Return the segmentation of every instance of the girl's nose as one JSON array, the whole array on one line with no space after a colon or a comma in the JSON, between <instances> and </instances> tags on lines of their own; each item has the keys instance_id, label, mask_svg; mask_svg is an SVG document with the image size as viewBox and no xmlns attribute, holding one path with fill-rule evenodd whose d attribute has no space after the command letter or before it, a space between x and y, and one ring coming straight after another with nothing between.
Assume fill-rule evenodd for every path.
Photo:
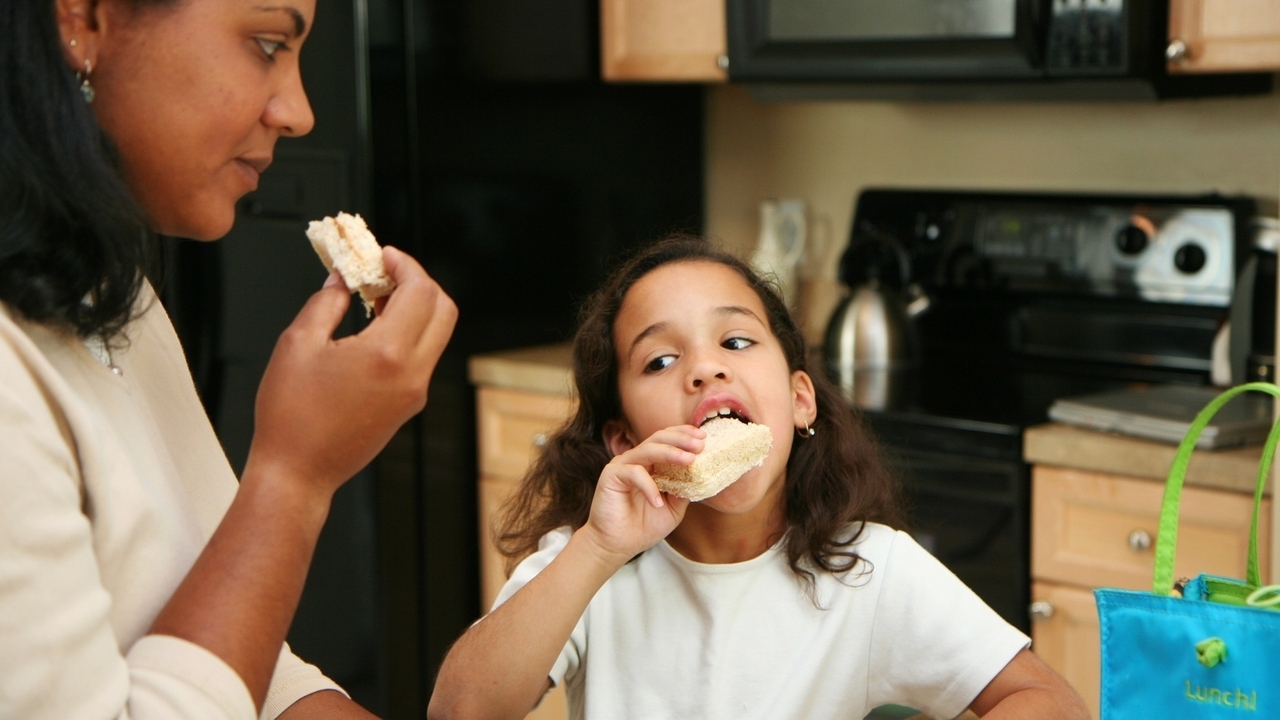
<instances>
[{"instance_id":1,"label":"girl's nose","mask_svg":"<svg viewBox=\"0 0 1280 720\"><path fill-rule=\"evenodd\" d=\"M729 367L716 359L708 357L694 358L687 382L690 390L700 389L705 383L713 381L728 382L731 378L731 372Z\"/></svg>"}]
</instances>

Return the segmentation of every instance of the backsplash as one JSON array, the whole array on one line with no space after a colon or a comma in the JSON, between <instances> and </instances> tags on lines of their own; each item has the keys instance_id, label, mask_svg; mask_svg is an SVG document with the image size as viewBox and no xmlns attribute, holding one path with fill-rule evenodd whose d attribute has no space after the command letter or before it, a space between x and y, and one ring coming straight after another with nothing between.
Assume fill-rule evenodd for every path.
<instances>
[{"instance_id":1,"label":"backsplash","mask_svg":"<svg viewBox=\"0 0 1280 720\"><path fill-rule=\"evenodd\" d=\"M748 257L759 235L759 201L769 198L797 198L808 203L810 243L830 248L807 274L833 281L840 252L846 242L856 196L864 186L882 186L974 189L1197 193L1216 191L1274 198L1280 193L1280 95L1151 103L924 103L846 102L772 103L756 101L742 86L713 86L706 93L706 234L734 252ZM802 318L811 341L829 312L832 291L820 290L809 318Z\"/></svg>"}]
</instances>

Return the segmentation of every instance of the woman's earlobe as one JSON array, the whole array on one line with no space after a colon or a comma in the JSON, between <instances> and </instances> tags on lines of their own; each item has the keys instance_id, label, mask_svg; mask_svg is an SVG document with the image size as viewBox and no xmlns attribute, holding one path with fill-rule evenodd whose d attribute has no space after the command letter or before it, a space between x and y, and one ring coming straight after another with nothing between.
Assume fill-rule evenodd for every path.
<instances>
[{"instance_id":1,"label":"woman's earlobe","mask_svg":"<svg viewBox=\"0 0 1280 720\"><path fill-rule=\"evenodd\" d=\"M602 429L603 442L612 456L616 456L635 447L636 443L632 437L629 426L623 421L614 419L605 422Z\"/></svg>"}]
</instances>

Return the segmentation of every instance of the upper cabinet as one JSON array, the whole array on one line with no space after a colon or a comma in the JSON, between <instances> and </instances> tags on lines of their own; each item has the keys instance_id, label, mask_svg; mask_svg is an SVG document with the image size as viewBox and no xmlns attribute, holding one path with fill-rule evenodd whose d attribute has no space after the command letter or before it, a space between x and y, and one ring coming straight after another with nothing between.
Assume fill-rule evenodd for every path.
<instances>
[{"instance_id":1,"label":"upper cabinet","mask_svg":"<svg viewBox=\"0 0 1280 720\"><path fill-rule=\"evenodd\" d=\"M602 50L602 70L604 79L612 81L663 81L722 82L727 80L726 61L725 0L601 0Z\"/></svg>"},{"instance_id":2,"label":"upper cabinet","mask_svg":"<svg viewBox=\"0 0 1280 720\"><path fill-rule=\"evenodd\" d=\"M1170 0L1170 42L1167 55L1169 59L1168 70L1172 73L1223 72L1280 70L1280 0Z\"/></svg>"}]
</instances>

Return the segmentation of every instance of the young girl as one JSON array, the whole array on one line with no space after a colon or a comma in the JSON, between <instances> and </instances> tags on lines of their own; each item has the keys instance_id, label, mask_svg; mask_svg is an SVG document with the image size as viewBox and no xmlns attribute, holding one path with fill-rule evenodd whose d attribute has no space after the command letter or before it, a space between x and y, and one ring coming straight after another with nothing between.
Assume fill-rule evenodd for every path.
<instances>
[{"instance_id":1,"label":"young girl","mask_svg":"<svg viewBox=\"0 0 1280 720\"><path fill-rule=\"evenodd\" d=\"M428 710L431 717L524 717L551 685L564 682L574 718L862 718L876 706L891 703L915 707L937 718L953 718L968 708L992 718L1087 718L1083 703L1063 681L1027 650L1028 639L998 616L906 534L891 528L899 521L894 486L871 441L834 388L819 375L807 373L804 341L776 292L740 261L691 238L672 238L635 256L589 301L574 343L574 368L579 402L575 417L552 438L505 515L504 550L518 563L491 613L469 629L447 655ZM769 426L774 444L764 463L712 498L694 504L659 491L649 473L656 463L690 464L704 445L703 419L725 408L744 420Z\"/></svg>"}]
</instances>

